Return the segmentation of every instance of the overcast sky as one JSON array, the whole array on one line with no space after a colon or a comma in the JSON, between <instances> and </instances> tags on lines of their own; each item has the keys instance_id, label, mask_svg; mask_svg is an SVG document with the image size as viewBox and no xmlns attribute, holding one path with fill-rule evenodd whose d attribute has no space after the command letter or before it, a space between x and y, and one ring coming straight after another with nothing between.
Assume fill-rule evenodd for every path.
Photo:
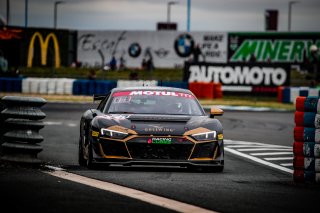
<instances>
[{"instance_id":1,"label":"overcast sky","mask_svg":"<svg viewBox=\"0 0 320 213\"><path fill-rule=\"evenodd\" d=\"M58 12L57 27L65 29L88 30L156 30L156 22L165 22L167 19L167 4L170 0L63 0L64 3L58 5ZM191 0L191 18L190 27L191 31L265 31L265 11L269 9L279 10L278 25L278 31L287 31L288 27L288 0ZM292 18L291 31L315 31L320 32L320 0L297 0L300 1L292 6ZM54 6L55 0L28 0L29 3L28 27L42 27L53 28ZM186 31L187 27L187 0L174 0L180 3L171 6L171 21L178 23L178 31ZM16 26L25 26L25 0L9 0L10 4L10 15L9 24ZM0 14L2 18L6 19L7 13L7 0L0 0Z\"/></svg>"}]
</instances>

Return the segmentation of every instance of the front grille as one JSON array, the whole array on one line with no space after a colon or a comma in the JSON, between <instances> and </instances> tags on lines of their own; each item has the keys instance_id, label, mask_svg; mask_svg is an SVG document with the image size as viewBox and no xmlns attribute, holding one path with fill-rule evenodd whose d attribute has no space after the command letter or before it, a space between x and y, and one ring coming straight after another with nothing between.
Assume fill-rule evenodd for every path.
<instances>
[{"instance_id":1,"label":"front grille","mask_svg":"<svg viewBox=\"0 0 320 213\"><path fill-rule=\"evenodd\" d=\"M216 150L217 146L217 142L210 142L206 143L202 143L196 144L195 148L191 157L191 159L194 158L213 158L214 152Z\"/></svg>"},{"instance_id":2,"label":"front grille","mask_svg":"<svg viewBox=\"0 0 320 213\"><path fill-rule=\"evenodd\" d=\"M183 140L178 138L172 138L171 144L151 144L147 142L150 137L135 138L127 142L127 146L131 156L134 159L157 159L180 160L187 160L191 153L192 149L194 145L193 143L187 140Z\"/></svg>"},{"instance_id":3,"label":"front grille","mask_svg":"<svg viewBox=\"0 0 320 213\"><path fill-rule=\"evenodd\" d=\"M129 158L131 156L129 156L124 142L113 141L111 140L107 140L103 139L105 140L100 140L104 154L108 156L112 156L127 157Z\"/></svg>"}]
</instances>

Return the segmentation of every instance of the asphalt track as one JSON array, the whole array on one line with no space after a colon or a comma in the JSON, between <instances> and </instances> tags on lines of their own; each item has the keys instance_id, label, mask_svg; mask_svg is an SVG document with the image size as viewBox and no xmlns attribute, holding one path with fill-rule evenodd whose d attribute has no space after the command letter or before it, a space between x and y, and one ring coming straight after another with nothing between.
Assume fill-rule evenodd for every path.
<instances>
[{"instance_id":1,"label":"asphalt track","mask_svg":"<svg viewBox=\"0 0 320 213\"><path fill-rule=\"evenodd\" d=\"M270 112L226 111L224 115L219 118L223 125L226 148L244 154L240 156L230 151L225 152L225 169L223 173L211 173L192 171L183 168L145 167L102 167L95 170L89 170L77 165L77 145L79 134L79 123L81 114L89 107L94 107L94 104L65 104L49 103L42 107L47 116L44 120L46 127L39 132L44 136L45 140L41 143L43 150L38 156L46 165L63 168L65 172L79 175L103 182L113 183L148 193L217 212L303 212L312 211L318 205L320 197L320 184L298 184L293 182L292 175L288 172L245 157L250 155L267 162L271 162L289 170L291 164L267 160L263 150L267 148L289 150L293 142L293 112ZM47 168L31 168L23 166L2 163L0 169L0 192L1 208L16 212L26 211L41 212L137 212L173 212L170 208L159 206L118 194L60 178L48 174L54 172ZM280 151L285 156L291 153ZM257 146L260 151L253 151ZM235 147L239 145L243 148Z\"/></svg>"}]
</instances>

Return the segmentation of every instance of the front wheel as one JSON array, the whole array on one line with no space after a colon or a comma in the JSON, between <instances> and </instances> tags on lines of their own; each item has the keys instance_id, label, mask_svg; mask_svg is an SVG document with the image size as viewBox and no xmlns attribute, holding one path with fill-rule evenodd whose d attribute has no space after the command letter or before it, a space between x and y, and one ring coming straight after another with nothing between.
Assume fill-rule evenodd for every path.
<instances>
[{"instance_id":1,"label":"front wheel","mask_svg":"<svg viewBox=\"0 0 320 213\"><path fill-rule=\"evenodd\" d=\"M93 151L92 144L89 142L91 141L89 141L87 149L87 154L86 165L88 169L94 169L94 165L95 167L93 160Z\"/></svg>"},{"instance_id":2,"label":"front wheel","mask_svg":"<svg viewBox=\"0 0 320 213\"><path fill-rule=\"evenodd\" d=\"M80 136L79 140L78 153L78 162L80 166L86 166L86 159L84 157L83 146L82 139Z\"/></svg>"}]
</instances>

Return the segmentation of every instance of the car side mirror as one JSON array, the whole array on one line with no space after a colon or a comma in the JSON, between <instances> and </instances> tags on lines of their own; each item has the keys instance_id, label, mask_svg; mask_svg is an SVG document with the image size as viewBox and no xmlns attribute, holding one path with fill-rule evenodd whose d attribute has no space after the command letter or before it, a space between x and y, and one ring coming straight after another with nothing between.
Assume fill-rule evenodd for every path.
<instances>
[{"instance_id":1,"label":"car side mirror","mask_svg":"<svg viewBox=\"0 0 320 213\"><path fill-rule=\"evenodd\" d=\"M97 116L97 114L96 109L91 109L92 115L93 118Z\"/></svg>"},{"instance_id":2,"label":"car side mirror","mask_svg":"<svg viewBox=\"0 0 320 213\"><path fill-rule=\"evenodd\" d=\"M214 118L216 116L222 116L224 112L223 111L222 109L215 107L211 107L210 112L210 118Z\"/></svg>"}]
</instances>

